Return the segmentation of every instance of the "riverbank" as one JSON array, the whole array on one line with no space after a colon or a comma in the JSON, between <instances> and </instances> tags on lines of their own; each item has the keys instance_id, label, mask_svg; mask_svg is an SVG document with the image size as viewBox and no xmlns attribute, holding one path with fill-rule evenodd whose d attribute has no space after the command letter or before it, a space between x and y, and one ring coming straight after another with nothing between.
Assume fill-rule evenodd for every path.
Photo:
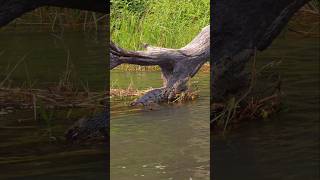
<instances>
[{"instance_id":1,"label":"riverbank","mask_svg":"<svg viewBox=\"0 0 320 180\"><path fill-rule=\"evenodd\" d=\"M240 122L251 121L261 121L272 118L286 109L285 101L287 92L283 90L285 76L284 77L279 69L282 65L284 60L291 61L287 57L289 55L280 54L274 55L269 60L264 62L266 64L261 64L260 59L271 50L266 50L263 52L257 52L256 59L246 68L249 75L250 83L246 89L227 99L224 103L218 103L212 102L211 107L211 124L215 132L220 131L225 131L228 129L239 126ZM298 11L281 33L273 44L276 44L280 41L288 41L292 40L297 42L312 39L317 40L320 36L319 16L320 17L318 1L313 1ZM283 47L283 50L276 50L282 52L291 47L288 45ZM302 58L299 53L296 57L291 57L294 59ZM310 54L314 54L314 52L309 52ZM273 49L272 45L269 49ZM300 47L294 47L298 49Z\"/></svg>"},{"instance_id":2,"label":"riverbank","mask_svg":"<svg viewBox=\"0 0 320 180\"><path fill-rule=\"evenodd\" d=\"M25 14L22 16L14 20L8 25L2 28L1 31L24 31L37 32L41 31L45 32L68 31L73 32L77 31L88 32L105 30L107 19L107 15L99 13L79 10L54 7L41 7Z\"/></svg>"},{"instance_id":3,"label":"riverbank","mask_svg":"<svg viewBox=\"0 0 320 180\"><path fill-rule=\"evenodd\" d=\"M278 37L268 49L257 56L257 69L273 62L275 65L267 75L274 75L274 81L261 81L261 87L265 87L271 82L276 83L280 74L282 95L281 98L281 111L272 115L267 118L257 118L253 120L242 121L238 123L235 122L222 133L213 128L211 130L211 148L214 153L215 165L214 172L217 179L221 179L232 180L242 176L245 179L284 179L317 179L319 175L319 104L319 66L319 39L314 37L302 37L294 33L290 35ZM261 88L261 92L267 88Z\"/></svg>"},{"instance_id":4,"label":"riverbank","mask_svg":"<svg viewBox=\"0 0 320 180\"><path fill-rule=\"evenodd\" d=\"M110 25L111 39L122 48L134 50L143 49L143 43L147 43L153 46L172 48L178 48L182 47L188 43L199 33L201 29L209 24L210 16L210 0L190 1L183 0L175 1L166 0L154 1L155 0L149 1L145 0L139 1L133 1L129 5L125 2L116 0L112 2L110 18Z\"/></svg>"},{"instance_id":5,"label":"riverbank","mask_svg":"<svg viewBox=\"0 0 320 180\"><path fill-rule=\"evenodd\" d=\"M117 70L131 72L146 72L155 71L159 71L159 74L161 70L159 66L143 66L127 64L123 64L115 68L114 70ZM210 62L206 63L201 67L199 71L207 73L211 72L210 71Z\"/></svg>"}]
</instances>

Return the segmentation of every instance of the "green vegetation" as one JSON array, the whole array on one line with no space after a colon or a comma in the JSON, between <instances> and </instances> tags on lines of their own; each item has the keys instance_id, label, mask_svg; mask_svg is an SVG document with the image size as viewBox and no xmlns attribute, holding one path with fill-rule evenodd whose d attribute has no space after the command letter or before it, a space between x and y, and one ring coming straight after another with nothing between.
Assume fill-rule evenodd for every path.
<instances>
[{"instance_id":1,"label":"green vegetation","mask_svg":"<svg viewBox=\"0 0 320 180\"><path fill-rule=\"evenodd\" d=\"M20 17L14 20L9 26L6 26L2 29L11 30L14 28L20 28L28 27L27 29L36 30L36 31L43 30L48 31L46 30L55 31L63 30L84 31L90 31L94 30L95 31L99 29L105 29L106 21L107 20L106 15L94 12L90 12L81 10L69 9L65 8L47 7L43 7L27 13ZM38 28L41 27L41 29Z\"/></svg>"},{"instance_id":2,"label":"green vegetation","mask_svg":"<svg viewBox=\"0 0 320 180\"><path fill-rule=\"evenodd\" d=\"M210 0L178 0L174 1L166 0L111 0L112 5L111 8L110 20L111 28L111 39L123 47L130 49L142 49L142 43L147 43L154 46L177 48L184 46L196 36L202 28L209 24L210 18Z\"/></svg>"},{"instance_id":3,"label":"green vegetation","mask_svg":"<svg viewBox=\"0 0 320 180\"><path fill-rule=\"evenodd\" d=\"M179 0L175 1L165 0L111 0L112 6L111 5L110 24L111 39L122 47L134 50L143 49L143 43L147 43L154 46L173 48L178 48L183 46L190 42L200 31L204 27L210 23L210 0ZM117 68L119 69L129 71L158 71L159 67L146 67L131 65L122 65Z\"/></svg>"},{"instance_id":4,"label":"green vegetation","mask_svg":"<svg viewBox=\"0 0 320 180\"><path fill-rule=\"evenodd\" d=\"M320 0L311 0L308 5L309 5L310 8L315 10L319 12L320 8Z\"/></svg>"}]
</instances>

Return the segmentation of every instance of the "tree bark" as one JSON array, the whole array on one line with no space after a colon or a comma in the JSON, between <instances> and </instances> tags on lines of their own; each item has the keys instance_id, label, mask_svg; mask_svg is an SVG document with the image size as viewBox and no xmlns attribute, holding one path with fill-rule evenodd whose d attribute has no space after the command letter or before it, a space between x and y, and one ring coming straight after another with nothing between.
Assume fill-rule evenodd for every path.
<instances>
[{"instance_id":1,"label":"tree bark","mask_svg":"<svg viewBox=\"0 0 320 180\"><path fill-rule=\"evenodd\" d=\"M163 87L149 91L143 96L131 104L134 105L139 105L137 104L147 105L151 103L157 103L176 100L177 94L187 90L187 81L194 76L205 62L209 61L210 51L210 26L206 26L189 44L179 49L173 49L157 47L147 46L145 51L127 51L117 46L111 42L110 45L110 70L121 64L134 64L144 66L149 66L158 65L161 69L163 81Z\"/></svg>"},{"instance_id":2,"label":"tree bark","mask_svg":"<svg viewBox=\"0 0 320 180\"><path fill-rule=\"evenodd\" d=\"M211 78L211 100L215 102L222 102L231 95L236 94L248 84L248 78L247 74L244 70L245 65L256 50L262 51L268 47L286 25L295 12L299 10L302 6L308 2L309 0L230 0L216 0L213 4L213 20L212 41Z\"/></svg>"}]
</instances>

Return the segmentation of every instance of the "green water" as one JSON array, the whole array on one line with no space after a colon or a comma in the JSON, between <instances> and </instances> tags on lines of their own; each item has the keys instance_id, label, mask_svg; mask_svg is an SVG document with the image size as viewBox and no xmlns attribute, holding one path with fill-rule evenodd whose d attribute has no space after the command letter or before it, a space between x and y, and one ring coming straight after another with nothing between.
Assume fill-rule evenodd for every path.
<instances>
[{"instance_id":1,"label":"green water","mask_svg":"<svg viewBox=\"0 0 320 180\"><path fill-rule=\"evenodd\" d=\"M285 94L283 101L284 111L270 119L261 121L244 123L238 128L232 130L225 136L218 136L212 132L212 138L213 158L214 168L213 173L216 180L222 179L225 180L244 179L248 180L267 179L265 180L274 179L297 180L303 179L314 180L319 179L320 160L319 125L319 39L311 38L302 38L290 36L284 38L278 38L268 50L260 54L257 60L259 67L274 60L283 61L275 70L279 71L283 81L283 85L282 89Z\"/></svg>"},{"instance_id":2,"label":"green water","mask_svg":"<svg viewBox=\"0 0 320 180\"><path fill-rule=\"evenodd\" d=\"M162 105L155 110L133 109L125 105L122 100L113 99L111 102L111 167L110 171L111 175L111 179L122 180L163 180L167 179L178 180L186 179L209 180L209 162L210 158L209 145L209 73L201 73L192 80L198 86L200 97L196 101L185 104L167 105ZM135 88L142 89L146 89L152 87L160 87L162 82L159 72L136 72L138 73L113 71L111 74L112 83L114 87L126 87L131 83Z\"/></svg>"},{"instance_id":3,"label":"green water","mask_svg":"<svg viewBox=\"0 0 320 180\"><path fill-rule=\"evenodd\" d=\"M88 110L84 109L73 109L72 111L66 110L57 110L53 111L54 115L50 123L46 123L38 117L38 120L34 120L32 110L16 110L6 115L0 115L0 179L83 179L105 179L108 171L106 158L108 155L106 149L106 145L102 143L70 144L66 143L63 136L66 129L75 121L79 118L88 114ZM39 88L45 88L56 85L66 70L66 64L69 50L69 61L72 67L72 75L71 80L78 89L83 89L83 86L89 87L90 91L103 91L105 84L106 77L105 34L85 34L76 32L72 33L66 33L62 36L58 36L54 34L42 32L22 32L0 32L0 83L20 60L26 55L25 60L19 64L16 69L8 79L4 85L13 87L20 86ZM47 131L51 130L51 136ZM52 136L56 138L50 138Z\"/></svg>"},{"instance_id":4,"label":"green water","mask_svg":"<svg viewBox=\"0 0 320 180\"><path fill-rule=\"evenodd\" d=\"M10 79L14 85L20 85L23 83L31 84L36 83L36 87L45 87L49 84L54 84L60 79L67 69L66 65L69 60L69 68L72 72L72 81L78 83L78 86L81 87L80 82L93 89L94 90L101 90L103 86L100 82L105 82L106 72L107 61L105 54L106 43L105 40L105 34L86 34L75 32L74 33L68 32L63 35L41 32L23 32L21 33L0 32L0 77L1 81L6 77L7 73L14 69L14 65L19 65L14 72ZM19 64L17 63L25 56L27 57Z\"/></svg>"}]
</instances>

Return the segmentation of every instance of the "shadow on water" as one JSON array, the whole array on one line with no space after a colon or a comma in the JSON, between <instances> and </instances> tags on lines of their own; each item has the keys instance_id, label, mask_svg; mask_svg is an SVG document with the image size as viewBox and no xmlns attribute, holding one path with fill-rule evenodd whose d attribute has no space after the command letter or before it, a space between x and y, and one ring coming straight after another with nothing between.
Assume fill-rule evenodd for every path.
<instances>
[{"instance_id":1,"label":"shadow on water","mask_svg":"<svg viewBox=\"0 0 320 180\"><path fill-rule=\"evenodd\" d=\"M105 179L107 171L106 156L108 155L106 151L105 144L76 144L72 145L65 142L64 137L64 132L75 120L88 114L88 110L84 109L76 109L54 110L53 116L48 123L43 121L40 115L35 121L32 110L18 110L14 109L8 114L0 114L0 179L69 179ZM42 32L0 32L0 52L2 52L0 58L0 81L2 81L11 70L24 55L26 55L25 61L18 66L5 84L6 86L17 87L47 88L56 84L61 78L66 69L66 63L68 56L68 52L73 75L71 79L77 88L82 89L84 85L92 91L97 91L102 92L105 88L106 73L105 34L93 37L92 34L88 34L77 32L70 32L66 33L61 37L50 33Z\"/></svg>"},{"instance_id":2,"label":"shadow on water","mask_svg":"<svg viewBox=\"0 0 320 180\"><path fill-rule=\"evenodd\" d=\"M319 179L319 91L319 40L312 38L289 37L284 38L280 38L266 51L260 54L257 60L261 66L273 60L280 60L283 62L275 69L280 72L283 82L283 91L285 94L283 104L286 110L270 119L256 122L249 122L242 124L240 128L233 129L224 137L216 135L212 132L213 160L214 168L213 175L217 180L222 179L226 180L243 179L249 180L264 179L284 179L288 180L311 179Z\"/></svg>"},{"instance_id":3,"label":"shadow on water","mask_svg":"<svg viewBox=\"0 0 320 180\"><path fill-rule=\"evenodd\" d=\"M166 105L161 105L154 110L140 109L133 109L124 105L122 100L111 100L111 179L124 180L139 180L186 179L209 180L209 104L209 73L201 73L191 81L197 81L197 85L200 91L200 97L195 101L184 104ZM143 89L160 87L162 82L159 72L124 72L114 71L110 74L114 86L125 88L131 83L134 88Z\"/></svg>"}]
</instances>

